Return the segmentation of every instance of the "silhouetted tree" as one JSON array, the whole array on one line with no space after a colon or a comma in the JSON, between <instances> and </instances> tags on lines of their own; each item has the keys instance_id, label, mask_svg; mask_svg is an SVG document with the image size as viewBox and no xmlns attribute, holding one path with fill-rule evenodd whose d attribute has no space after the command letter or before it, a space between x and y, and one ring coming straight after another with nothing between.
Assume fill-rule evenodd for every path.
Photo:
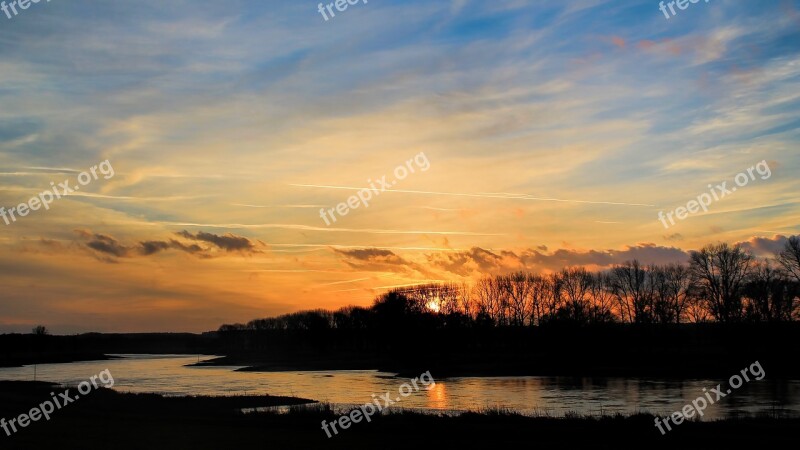
<instances>
[{"instance_id":1,"label":"silhouetted tree","mask_svg":"<svg viewBox=\"0 0 800 450\"><path fill-rule=\"evenodd\" d=\"M554 310L547 307L549 305L556 289L554 285L551 277L534 274L530 276L531 290L530 296L531 298L529 314L529 325L540 325L548 314L553 314Z\"/></svg>"},{"instance_id":2,"label":"silhouetted tree","mask_svg":"<svg viewBox=\"0 0 800 450\"><path fill-rule=\"evenodd\" d=\"M790 236L788 239L782 251L778 253L777 258L778 261L788 273L792 275L797 282L800 282L800 236Z\"/></svg>"},{"instance_id":3,"label":"silhouetted tree","mask_svg":"<svg viewBox=\"0 0 800 450\"><path fill-rule=\"evenodd\" d=\"M752 272L751 277L744 289L745 301L745 315L747 319L754 321L791 321L798 310L800 290L800 283L790 280L786 272L773 268L768 261L757 263Z\"/></svg>"},{"instance_id":4,"label":"silhouetted tree","mask_svg":"<svg viewBox=\"0 0 800 450\"><path fill-rule=\"evenodd\" d=\"M592 280L590 288L590 295L592 303L591 312L591 322L596 323L613 322L615 318L612 310L614 295L611 286L611 278L607 272L600 272L592 275Z\"/></svg>"},{"instance_id":5,"label":"silhouetted tree","mask_svg":"<svg viewBox=\"0 0 800 450\"><path fill-rule=\"evenodd\" d=\"M514 326L525 326L526 320L530 315L531 293L533 285L530 275L523 272L518 272L511 275L498 277L499 283L499 287L503 292L504 296L508 299L509 323Z\"/></svg>"},{"instance_id":6,"label":"silhouetted tree","mask_svg":"<svg viewBox=\"0 0 800 450\"><path fill-rule=\"evenodd\" d=\"M647 323L652 322L653 285L649 281L648 272L635 260L626 262L622 265L614 267L611 271L611 286L618 303L620 318L631 323Z\"/></svg>"},{"instance_id":7,"label":"silhouetted tree","mask_svg":"<svg viewBox=\"0 0 800 450\"><path fill-rule=\"evenodd\" d=\"M689 292L690 282L689 269L685 266L674 264L669 264L664 266L653 265L649 267L649 275L653 284L654 300L653 314L656 321L662 323L680 323L685 316L689 305Z\"/></svg>"},{"instance_id":8,"label":"silhouetted tree","mask_svg":"<svg viewBox=\"0 0 800 450\"><path fill-rule=\"evenodd\" d=\"M472 296L472 287L468 283L464 282L459 287L459 304L460 312L466 316L466 317L475 318L476 314L475 302Z\"/></svg>"},{"instance_id":9,"label":"silhouetted tree","mask_svg":"<svg viewBox=\"0 0 800 450\"><path fill-rule=\"evenodd\" d=\"M698 251L690 252L690 270L692 281L698 293L708 304L709 313L719 322L732 322L739 321L743 315L742 300L743 289L751 272L753 256L738 245L731 247L726 243L709 245Z\"/></svg>"},{"instance_id":10,"label":"silhouetted tree","mask_svg":"<svg viewBox=\"0 0 800 450\"><path fill-rule=\"evenodd\" d=\"M344 331L348 339L359 339L365 343L374 332L400 335L412 328L432 333L442 329L539 326L549 323L568 322L582 324L617 322L637 323L734 322L742 320L773 322L797 320L800 312L800 239L793 235L772 262L759 260L739 246L724 244L710 245L691 253L688 265L675 264L642 266L636 259L604 271L592 273L583 268L567 268L548 275L520 272L505 275L485 276L472 285L465 283L430 283L391 291L378 297L370 308L350 306L331 312L322 310L306 311L253 320L245 324L222 325L218 331L227 341L262 347L282 345L299 335L331 336ZM46 334L44 327L37 327L33 332Z\"/></svg>"},{"instance_id":11,"label":"silhouetted tree","mask_svg":"<svg viewBox=\"0 0 800 450\"><path fill-rule=\"evenodd\" d=\"M500 316L503 307L501 298L502 294L496 278L488 277L484 277L477 282L475 292L475 297L477 301L477 306L478 314L487 317L493 324L498 325L502 323Z\"/></svg>"},{"instance_id":12,"label":"silhouetted tree","mask_svg":"<svg viewBox=\"0 0 800 450\"><path fill-rule=\"evenodd\" d=\"M584 323L588 323L590 319L591 303L588 297L591 291L593 279L590 273L583 268L568 268L563 270L556 275L561 287L560 292L562 296L562 304L560 316L575 322Z\"/></svg>"}]
</instances>

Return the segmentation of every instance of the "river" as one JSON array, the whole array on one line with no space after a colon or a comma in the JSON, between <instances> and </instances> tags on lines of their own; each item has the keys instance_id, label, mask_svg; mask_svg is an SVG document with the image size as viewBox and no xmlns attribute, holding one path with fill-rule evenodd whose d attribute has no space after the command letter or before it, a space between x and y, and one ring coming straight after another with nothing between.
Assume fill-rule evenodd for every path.
<instances>
[{"instance_id":1,"label":"river","mask_svg":"<svg viewBox=\"0 0 800 450\"><path fill-rule=\"evenodd\" d=\"M236 367L186 367L190 364L212 357L192 355L119 355L122 359L27 366L19 368L0 368L0 380L34 380L51 381L73 386L106 369L114 376L114 389L125 392L152 392L170 395L219 395L264 394L301 397L341 405L363 404L372 401L372 395L382 396L389 391L391 398L398 398L400 386L407 381L392 374L365 370L294 372L235 372ZM647 412L665 415L678 410L724 380L698 379L676 380L646 378L514 376L510 377L461 377L438 380L426 388L419 382L420 390L400 399L393 407L437 411L456 411L506 408L528 414L559 416L569 413L588 415ZM706 409L704 420L746 415L779 413L800 418L800 380L773 380L768 376L759 381L752 380Z\"/></svg>"}]
</instances>

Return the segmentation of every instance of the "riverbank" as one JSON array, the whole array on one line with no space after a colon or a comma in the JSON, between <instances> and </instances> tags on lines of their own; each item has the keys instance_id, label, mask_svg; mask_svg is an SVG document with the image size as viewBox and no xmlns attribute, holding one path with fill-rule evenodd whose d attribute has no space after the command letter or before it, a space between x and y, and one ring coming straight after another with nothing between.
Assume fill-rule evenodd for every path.
<instances>
[{"instance_id":1,"label":"riverbank","mask_svg":"<svg viewBox=\"0 0 800 450\"><path fill-rule=\"evenodd\" d=\"M761 361L773 378L800 379L800 360L796 347L775 345L776 342L797 342L800 338L800 325L793 323L768 325L744 323L740 324L709 324L651 325L609 324L583 327L562 325L534 327L450 329L411 328L382 333L333 329L318 333L292 332L277 330L251 330L220 332L219 338L225 351L218 353L227 357L205 364L241 366L241 371L332 370L378 370L391 373L416 374L429 370L439 378L473 376L592 376L670 378L677 379L726 377L754 361ZM408 345L415 342L428 343L432 345Z\"/></svg>"},{"instance_id":2,"label":"riverbank","mask_svg":"<svg viewBox=\"0 0 800 450\"><path fill-rule=\"evenodd\" d=\"M590 326L551 326L507 328L404 329L391 333L330 329L318 333L259 330L212 332L200 334L180 333L86 334L70 336L0 335L0 348L6 349L0 357L0 366L104 359L111 354L157 354L224 355L198 366L238 366L240 371L264 371L376 370L413 376L429 370L439 378L471 376L582 376L638 377L684 379L726 377L754 361L760 361L773 378L800 379L800 349L775 343L800 341L800 323L742 324L690 324L654 325L609 324ZM430 343L435 345L408 346L410 342Z\"/></svg>"},{"instance_id":3,"label":"riverbank","mask_svg":"<svg viewBox=\"0 0 800 450\"><path fill-rule=\"evenodd\" d=\"M218 397L166 397L154 394L127 394L101 389L55 412L49 421L39 420L9 437L0 430L0 446L5 449L50 448L91 450L98 449L132 450L249 448L290 449L392 449L453 447L466 449L491 447L502 448L521 446L566 448L589 445L593 448L718 448L730 445L793 448L800 440L796 432L800 427L800 420L764 417L710 422L686 422L663 437L655 427L652 416L645 415L592 418L572 417L563 418L525 417L502 411L464 414L456 417L397 412L353 425L329 439L321 428L322 421L336 420L337 416L324 405L293 407L288 414L273 412L242 414L242 408L284 405L311 405L311 400L289 397L255 396ZM25 412L50 397L49 393L57 390L55 385L38 382L0 382L0 416L9 419Z\"/></svg>"}]
</instances>

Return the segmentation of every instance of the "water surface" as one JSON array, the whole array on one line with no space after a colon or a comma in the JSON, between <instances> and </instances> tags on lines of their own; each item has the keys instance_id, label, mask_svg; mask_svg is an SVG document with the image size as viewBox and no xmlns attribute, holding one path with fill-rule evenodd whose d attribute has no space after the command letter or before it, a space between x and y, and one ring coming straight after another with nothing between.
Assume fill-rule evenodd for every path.
<instances>
[{"instance_id":1,"label":"water surface","mask_svg":"<svg viewBox=\"0 0 800 450\"><path fill-rule=\"evenodd\" d=\"M165 355L120 355L125 359L37 365L35 371L38 380L74 385L108 368L115 379L114 389L125 392L153 392L170 395L213 395L264 394L301 397L342 405L366 403L389 392L392 399L398 399L400 386L409 380L394 377L392 373L365 370L297 372L235 372L236 367L185 367L211 356ZM646 412L666 414L676 411L724 380L698 379L678 381L645 378L593 377L578 378L529 376L525 377L463 377L438 380L434 386L414 392L398 401L397 407L431 410L477 410L500 407L512 409L528 414L543 414L558 416L571 412L587 415ZM707 409L704 419L713 419L745 414L778 413L800 417L800 380L773 380L767 377L760 381L751 381ZM33 380L34 365L19 368L0 368L0 380Z\"/></svg>"}]
</instances>

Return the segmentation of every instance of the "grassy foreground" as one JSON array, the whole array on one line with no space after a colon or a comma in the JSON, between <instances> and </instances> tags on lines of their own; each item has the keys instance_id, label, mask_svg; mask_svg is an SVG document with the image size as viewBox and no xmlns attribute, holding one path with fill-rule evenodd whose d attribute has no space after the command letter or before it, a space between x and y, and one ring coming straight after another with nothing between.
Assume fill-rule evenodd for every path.
<instances>
[{"instance_id":1,"label":"grassy foreground","mask_svg":"<svg viewBox=\"0 0 800 450\"><path fill-rule=\"evenodd\" d=\"M654 428L652 416L589 418L530 418L496 411L452 417L399 413L373 418L371 423L361 422L329 439L321 429L321 421L337 418L324 406L294 408L289 414L262 413L242 414L238 408L261 406L310 404L309 400L284 397L257 396L219 397L165 397L153 394L122 394L102 388L53 413L50 421L38 420L9 437L0 429L0 449L115 449L125 450L266 448L271 449L315 449L504 448L572 448L579 445L594 448L715 448L751 446L761 448L795 448L799 441L800 419L755 418L706 423L685 423L664 437ZM47 383L25 382L0 382L0 417L11 419L50 398L49 392L59 393L62 389Z\"/></svg>"}]
</instances>

